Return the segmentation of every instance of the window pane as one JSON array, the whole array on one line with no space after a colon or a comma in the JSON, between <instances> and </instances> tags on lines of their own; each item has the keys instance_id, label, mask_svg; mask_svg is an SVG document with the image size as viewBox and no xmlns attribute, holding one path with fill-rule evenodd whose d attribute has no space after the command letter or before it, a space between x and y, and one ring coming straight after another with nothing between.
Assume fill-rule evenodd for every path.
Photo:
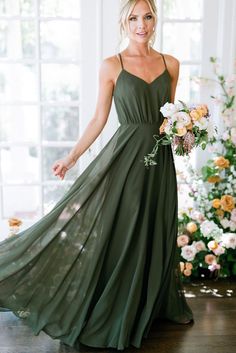
<instances>
[{"instance_id":1,"label":"window pane","mask_svg":"<svg viewBox=\"0 0 236 353\"><path fill-rule=\"evenodd\" d=\"M41 9L41 15L44 16L59 16L68 17L66 16L73 17L80 17L80 1L78 0L42 0L40 1Z\"/></svg>"},{"instance_id":2,"label":"window pane","mask_svg":"<svg viewBox=\"0 0 236 353\"><path fill-rule=\"evenodd\" d=\"M43 176L44 180L59 180L58 177L54 176L52 169L52 166L56 160L61 159L68 155L69 151L70 152L71 148L65 147L59 147L61 148L55 147L44 147L43 150ZM75 166L67 172L65 178L65 180L74 180L78 175L78 168L79 167Z\"/></svg>"},{"instance_id":3,"label":"window pane","mask_svg":"<svg viewBox=\"0 0 236 353\"><path fill-rule=\"evenodd\" d=\"M37 0L0 0L0 15L32 15L34 12L35 7L34 6L34 2Z\"/></svg>"},{"instance_id":4,"label":"window pane","mask_svg":"<svg viewBox=\"0 0 236 353\"><path fill-rule=\"evenodd\" d=\"M201 60L201 25L198 23L164 23L163 28L163 45L164 52L171 53L175 56L180 60ZM182 39L177 41L177 38L181 38Z\"/></svg>"},{"instance_id":5,"label":"window pane","mask_svg":"<svg viewBox=\"0 0 236 353\"><path fill-rule=\"evenodd\" d=\"M16 217L22 219L26 218L27 219L33 219L39 216L40 206L39 200L39 196L40 188L36 186L4 186L3 189L3 214L4 218Z\"/></svg>"},{"instance_id":6,"label":"window pane","mask_svg":"<svg viewBox=\"0 0 236 353\"><path fill-rule=\"evenodd\" d=\"M26 183L37 182L39 179L39 161L38 152L36 147L24 146L16 146L12 147L5 147L1 148L1 157L2 175L2 179L4 183L20 183L24 184Z\"/></svg>"},{"instance_id":7,"label":"window pane","mask_svg":"<svg viewBox=\"0 0 236 353\"><path fill-rule=\"evenodd\" d=\"M38 119L37 114L37 108L33 106L0 106L0 141L9 142L31 142L36 143L39 139Z\"/></svg>"},{"instance_id":8,"label":"window pane","mask_svg":"<svg viewBox=\"0 0 236 353\"><path fill-rule=\"evenodd\" d=\"M184 101L188 103L198 102L200 98L199 93L200 87L193 79L194 76L200 76L200 65L180 65L180 71L178 84L176 92L176 96L175 100L177 101L179 99Z\"/></svg>"},{"instance_id":9,"label":"window pane","mask_svg":"<svg viewBox=\"0 0 236 353\"><path fill-rule=\"evenodd\" d=\"M70 187L72 185L68 184L64 185L58 184L54 184L56 185L44 186L43 190L43 194L44 214L47 214L53 207L63 196Z\"/></svg>"},{"instance_id":10,"label":"window pane","mask_svg":"<svg viewBox=\"0 0 236 353\"><path fill-rule=\"evenodd\" d=\"M163 0L163 9L165 16L165 18L186 19L186 18L191 19L202 19L203 0Z\"/></svg>"},{"instance_id":11,"label":"window pane","mask_svg":"<svg viewBox=\"0 0 236 353\"><path fill-rule=\"evenodd\" d=\"M43 138L43 140L48 141L74 141L78 139L79 133L79 107L43 107L42 114Z\"/></svg>"},{"instance_id":12,"label":"window pane","mask_svg":"<svg viewBox=\"0 0 236 353\"><path fill-rule=\"evenodd\" d=\"M56 100L61 101L69 101L78 100L79 96L79 67L76 65L47 64L46 64L42 64L42 96L43 100L54 101Z\"/></svg>"},{"instance_id":13,"label":"window pane","mask_svg":"<svg viewBox=\"0 0 236 353\"><path fill-rule=\"evenodd\" d=\"M37 96L36 73L35 66L31 65L21 64L0 64L0 100L5 101L36 101Z\"/></svg>"},{"instance_id":14,"label":"window pane","mask_svg":"<svg viewBox=\"0 0 236 353\"><path fill-rule=\"evenodd\" d=\"M43 59L66 59L75 60L79 58L79 23L74 21L51 21L49 22L41 22L41 54Z\"/></svg>"},{"instance_id":15,"label":"window pane","mask_svg":"<svg viewBox=\"0 0 236 353\"><path fill-rule=\"evenodd\" d=\"M35 57L35 26L33 21L22 21L14 20L16 21L10 20L12 21L0 21L0 57L3 58L19 59L24 58L31 58Z\"/></svg>"}]
</instances>

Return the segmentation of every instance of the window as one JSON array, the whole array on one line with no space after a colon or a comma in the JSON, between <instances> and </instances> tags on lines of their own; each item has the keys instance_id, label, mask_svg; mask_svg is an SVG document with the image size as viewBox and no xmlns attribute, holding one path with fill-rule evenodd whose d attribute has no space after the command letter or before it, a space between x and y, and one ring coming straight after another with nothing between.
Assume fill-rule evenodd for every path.
<instances>
[{"instance_id":1,"label":"window","mask_svg":"<svg viewBox=\"0 0 236 353\"><path fill-rule=\"evenodd\" d=\"M0 195L1 203L0 208L1 218L18 217L22 219L36 219L47 213L69 186L78 174L78 170L74 168L69 172L63 182L53 176L51 168L54 161L65 156L77 140L79 133L80 32L80 0L0 0L0 167Z\"/></svg>"},{"instance_id":2,"label":"window","mask_svg":"<svg viewBox=\"0 0 236 353\"><path fill-rule=\"evenodd\" d=\"M158 32L157 45L159 50L164 53L169 53L177 58L181 64L178 85L175 98L176 102L180 99L188 103L195 103L199 102L200 96L200 86L193 80L194 76L200 76L202 67L202 39L203 17L203 0L157 0L158 12ZM185 167L182 157L175 156L175 162L177 173L179 196L179 208L181 209L189 203L188 192L188 185L181 180L180 176Z\"/></svg>"}]
</instances>

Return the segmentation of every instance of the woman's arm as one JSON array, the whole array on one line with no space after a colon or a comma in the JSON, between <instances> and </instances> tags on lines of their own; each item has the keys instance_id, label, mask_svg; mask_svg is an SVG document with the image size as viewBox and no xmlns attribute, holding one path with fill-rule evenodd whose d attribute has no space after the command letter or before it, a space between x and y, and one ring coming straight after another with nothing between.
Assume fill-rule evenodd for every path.
<instances>
[{"instance_id":1,"label":"woman's arm","mask_svg":"<svg viewBox=\"0 0 236 353\"><path fill-rule=\"evenodd\" d=\"M112 101L112 97L114 85L114 82L113 78L114 74L114 70L111 59L105 59L102 63L100 68L99 75L99 90L97 102L95 112L93 118L89 122L86 128L81 137L72 149L68 155L68 156L62 159L55 162L52 167L55 176L59 176L63 180L68 169L72 168L75 164L78 159L90 146L96 139L100 134L104 127L107 121L110 112Z\"/></svg>"},{"instance_id":2,"label":"woman's arm","mask_svg":"<svg viewBox=\"0 0 236 353\"><path fill-rule=\"evenodd\" d=\"M174 57L170 55L165 55L166 62L168 71L169 71L171 78L171 99L170 103L174 103L175 97L176 88L179 76L179 68L180 64L178 60Z\"/></svg>"}]
</instances>

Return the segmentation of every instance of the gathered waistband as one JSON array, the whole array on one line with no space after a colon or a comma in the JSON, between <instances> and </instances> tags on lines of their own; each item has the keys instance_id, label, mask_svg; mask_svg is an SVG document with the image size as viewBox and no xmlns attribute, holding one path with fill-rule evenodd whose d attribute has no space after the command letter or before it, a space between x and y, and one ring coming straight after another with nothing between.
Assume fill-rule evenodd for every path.
<instances>
[{"instance_id":1,"label":"gathered waistband","mask_svg":"<svg viewBox=\"0 0 236 353\"><path fill-rule=\"evenodd\" d=\"M159 122L140 122L134 123L130 122L129 124L129 122L123 123L124 122L120 123L121 126L126 125L158 125L161 123Z\"/></svg>"}]
</instances>

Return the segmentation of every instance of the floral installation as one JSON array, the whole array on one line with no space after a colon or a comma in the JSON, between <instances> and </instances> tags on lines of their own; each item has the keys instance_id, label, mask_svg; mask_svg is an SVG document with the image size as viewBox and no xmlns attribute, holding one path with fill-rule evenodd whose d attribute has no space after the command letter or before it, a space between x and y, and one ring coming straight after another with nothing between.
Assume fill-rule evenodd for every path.
<instances>
[{"instance_id":1,"label":"floral installation","mask_svg":"<svg viewBox=\"0 0 236 353\"><path fill-rule=\"evenodd\" d=\"M158 151L159 145L165 145L170 144L173 146L175 154L181 156L188 155L194 147L200 146L204 150L208 143L213 143L216 141L214 133L214 130L217 131L216 126L214 129L209 118L210 116L208 108L206 104L191 106L187 106L184 102L179 100L179 103L175 104L167 102L166 104L159 109L164 118L163 122L159 129L160 135L165 135L159 139L159 135L155 135L153 136L156 141L155 145L151 153L147 154L144 158L144 163L146 167L158 164L154 159Z\"/></svg>"},{"instance_id":2,"label":"floral installation","mask_svg":"<svg viewBox=\"0 0 236 353\"><path fill-rule=\"evenodd\" d=\"M20 219L16 218L11 218L9 219L8 220L9 227L10 233L8 235L9 237L13 235L15 235L19 232L20 228L21 224L22 226L22 221Z\"/></svg>"},{"instance_id":3,"label":"floral installation","mask_svg":"<svg viewBox=\"0 0 236 353\"><path fill-rule=\"evenodd\" d=\"M215 58L211 58L216 78L214 82L218 84L221 89L220 96L211 96L217 104L220 104L223 131L216 139L215 146L212 147L213 158L209 159L206 164L202 167L200 172L194 170L189 161L189 157L184 157L185 173L180 174L183 181L188 184L190 198L193 200L194 208L190 207L184 210L179 211L179 234L177 240L181 262L180 267L183 279L205 276L207 272L209 276L222 277L236 276L236 113L235 106L236 84L236 75L232 75L228 78L222 75L218 71L219 67Z\"/></svg>"}]
</instances>

